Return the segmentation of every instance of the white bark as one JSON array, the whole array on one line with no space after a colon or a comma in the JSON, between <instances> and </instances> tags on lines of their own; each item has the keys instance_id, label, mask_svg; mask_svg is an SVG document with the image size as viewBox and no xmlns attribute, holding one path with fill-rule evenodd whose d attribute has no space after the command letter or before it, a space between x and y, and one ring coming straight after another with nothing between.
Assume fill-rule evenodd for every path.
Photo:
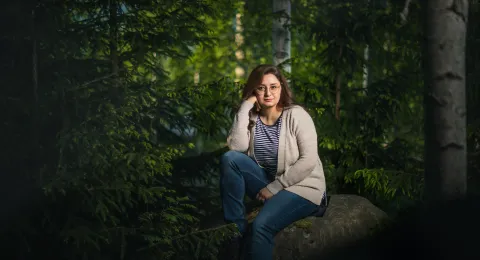
<instances>
[{"instance_id":1,"label":"white bark","mask_svg":"<svg viewBox=\"0 0 480 260\"><path fill-rule=\"evenodd\" d=\"M370 85L369 78L369 61L370 51L368 43L364 49L364 56L363 75L363 88L366 93L369 83Z\"/></svg>"},{"instance_id":2,"label":"white bark","mask_svg":"<svg viewBox=\"0 0 480 260\"><path fill-rule=\"evenodd\" d=\"M365 94L367 94L367 90L369 83L370 85L369 70L369 65L370 51L370 47L367 43L364 49L364 55L363 74L363 87ZM367 0L367 2L370 8L370 0Z\"/></svg>"},{"instance_id":3,"label":"white bark","mask_svg":"<svg viewBox=\"0 0 480 260\"><path fill-rule=\"evenodd\" d=\"M237 14L236 12L235 21L235 43L236 47L235 56L237 60L237 65L235 69L236 82L237 81L238 81L245 76L245 71L241 64L245 57L244 51L242 50L244 42L243 30L242 21L242 11L244 10L240 10Z\"/></svg>"},{"instance_id":4,"label":"white bark","mask_svg":"<svg viewBox=\"0 0 480 260\"><path fill-rule=\"evenodd\" d=\"M468 0L427 0L424 7L425 15L426 42L425 63L425 84L426 89L425 102L425 192L427 202L444 201L465 196L467 187L466 130L465 61L466 34L468 11Z\"/></svg>"},{"instance_id":5,"label":"white bark","mask_svg":"<svg viewBox=\"0 0 480 260\"><path fill-rule=\"evenodd\" d=\"M278 65L291 58L291 35L290 30L285 27L290 25L291 13L291 0L273 0L273 12L275 13L282 12L283 14L279 20L275 18L273 22L272 35L273 59L274 65ZM291 73L291 68L290 64L286 64L282 66L286 72Z\"/></svg>"}]
</instances>

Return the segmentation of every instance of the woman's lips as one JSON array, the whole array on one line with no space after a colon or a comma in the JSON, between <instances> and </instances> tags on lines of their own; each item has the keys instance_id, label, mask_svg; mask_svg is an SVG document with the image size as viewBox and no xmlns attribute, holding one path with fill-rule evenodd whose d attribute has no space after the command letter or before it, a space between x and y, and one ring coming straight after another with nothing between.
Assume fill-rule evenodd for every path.
<instances>
[{"instance_id":1,"label":"woman's lips","mask_svg":"<svg viewBox=\"0 0 480 260\"><path fill-rule=\"evenodd\" d=\"M273 99L264 99L265 102L269 102L273 101Z\"/></svg>"}]
</instances>

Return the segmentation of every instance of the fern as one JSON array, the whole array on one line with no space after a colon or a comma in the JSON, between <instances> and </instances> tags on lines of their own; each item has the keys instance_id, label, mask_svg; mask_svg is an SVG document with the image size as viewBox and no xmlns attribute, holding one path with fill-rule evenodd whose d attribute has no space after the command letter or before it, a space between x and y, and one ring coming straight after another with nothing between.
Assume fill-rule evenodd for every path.
<instances>
[{"instance_id":1,"label":"fern","mask_svg":"<svg viewBox=\"0 0 480 260\"><path fill-rule=\"evenodd\" d=\"M148 246L138 249L139 252L146 251L157 251L154 249L162 248L167 251L163 251L162 259L216 259L219 247L222 243L224 241L238 234L238 230L235 224L227 224L216 227L202 230L195 230L183 235L179 235L167 240L158 240L150 239L150 243Z\"/></svg>"},{"instance_id":2,"label":"fern","mask_svg":"<svg viewBox=\"0 0 480 260\"><path fill-rule=\"evenodd\" d=\"M423 183L421 171L415 174L399 171L382 169L364 169L355 171L353 174L347 174L345 177L345 182L358 184L358 193L362 192L361 187L366 191L376 194L387 200L392 200L400 194L404 195L412 199L416 199L420 197L423 189L422 184Z\"/></svg>"}]
</instances>

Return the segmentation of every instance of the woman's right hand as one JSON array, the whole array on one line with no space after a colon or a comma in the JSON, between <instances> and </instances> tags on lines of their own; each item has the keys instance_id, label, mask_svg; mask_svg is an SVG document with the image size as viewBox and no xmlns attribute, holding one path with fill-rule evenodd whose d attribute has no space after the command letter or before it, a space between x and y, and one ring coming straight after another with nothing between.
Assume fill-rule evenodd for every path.
<instances>
[{"instance_id":1,"label":"woman's right hand","mask_svg":"<svg viewBox=\"0 0 480 260\"><path fill-rule=\"evenodd\" d=\"M253 95L251 96L247 99L247 101L253 103L251 104L255 104L257 101L257 100L256 96Z\"/></svg>"}]
</instances>

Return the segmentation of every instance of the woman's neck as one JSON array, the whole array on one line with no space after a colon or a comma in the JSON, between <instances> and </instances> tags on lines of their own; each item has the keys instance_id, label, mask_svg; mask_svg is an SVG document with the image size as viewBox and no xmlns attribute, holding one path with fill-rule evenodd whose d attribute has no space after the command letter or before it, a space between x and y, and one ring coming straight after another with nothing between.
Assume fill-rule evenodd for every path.
<instances>
[{"instance_id":1,"label":"woman's neck","mask_svg":"<svg viewBox=\"0 0 480 260\"><path fill-rule=\"evenodd\" d=\"M281 115L283 109L277 106L269 108L262 108L259 113L262 120L264 124L269 125L273 125Z\"/></svg>"}]
</instances>

